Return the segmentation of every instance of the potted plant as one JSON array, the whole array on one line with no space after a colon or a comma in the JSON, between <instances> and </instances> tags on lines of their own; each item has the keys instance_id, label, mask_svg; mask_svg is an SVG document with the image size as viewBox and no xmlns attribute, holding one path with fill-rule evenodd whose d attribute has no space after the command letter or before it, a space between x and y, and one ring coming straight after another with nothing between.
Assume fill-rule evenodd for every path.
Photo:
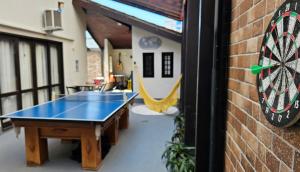
<instances>
[{"instance_id":1,"label":"potted plant","mask_svg":"<svg viewBox=\"0 0 300 172\"><path fill-rule=\"evenodd\" d=\"M195 147L189 147L185 145L183 140L184 136L184 115L180 114L176 116L174 121L175 125L175 130L170 142L168 142L166 149L162 156L162 159L164 159L166 164L167 169L172 172L194 172L195 170Z\"/></svg>"}]
</instances>

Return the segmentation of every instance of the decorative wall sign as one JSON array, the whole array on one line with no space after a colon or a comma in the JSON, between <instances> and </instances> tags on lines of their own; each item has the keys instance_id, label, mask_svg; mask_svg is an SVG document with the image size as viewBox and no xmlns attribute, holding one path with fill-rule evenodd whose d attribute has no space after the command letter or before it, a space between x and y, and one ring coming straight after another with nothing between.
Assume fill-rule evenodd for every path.
<instances>
[{"instance_id":1,"label":"decorative wall sign","mask_svg":"<svg viewBox=\"0 0 300 172\"><path fill-rule=\"evenodd\" d=\"M294 0L288 0L282 4L273 16L264 36L259 58L259 64L251 67L252 72L257 75L257 86L260 105L261 103L261 108L267 120L273 125L279 127L286 127L292 125L299 119L300 115L299 111L300 109L300 98L299 94L300 90L300 61L299 57L300 37L300 1Z\"/></svg>"},{"instance_id":2,"label":"decorative wall sign","mask_svg":"<svg viewBox=\"0 0 300 172\"><path fill-rule=\"evenodd\" d=\"M161 45L162 42L160 38L158 37L152 36L148 36L150 37L143 37L139 40L139 44L140 48L145 49L158 49Z\"/></svg>"}]
</instances>

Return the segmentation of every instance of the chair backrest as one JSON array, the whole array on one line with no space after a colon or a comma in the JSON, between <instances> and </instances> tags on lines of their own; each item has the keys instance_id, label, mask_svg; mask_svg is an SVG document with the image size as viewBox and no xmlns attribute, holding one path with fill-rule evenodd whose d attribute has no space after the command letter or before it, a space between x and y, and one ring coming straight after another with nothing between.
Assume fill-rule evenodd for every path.
<instances>
[{"instance_id":1,"label":"chair backrest","mask_svg":"<svg viewBox=\"0 0 300 172\"><path fill-rule=\"evenodd\" d=\"M104 90L102 91L112 91L115 86L115 83L114 82L110 82L110 83L105 84Z\"/></svg>"},{"instance_id":2,"label":"chair backrest","mask_svg":"<svg viewBox=\"0 0 300 172\"><path fill-rule=\"evenodd\" d=\"M66 87L68 95L75 93L80 91L81 90L77 87L67 87L69 86Z\"/></svg>"}]
</instances>

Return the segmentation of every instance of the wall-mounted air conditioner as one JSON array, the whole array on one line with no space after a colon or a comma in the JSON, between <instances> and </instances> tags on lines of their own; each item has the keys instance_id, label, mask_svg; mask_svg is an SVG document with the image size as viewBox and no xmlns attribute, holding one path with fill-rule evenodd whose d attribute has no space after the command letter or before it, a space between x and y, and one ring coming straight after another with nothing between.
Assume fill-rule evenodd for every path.
<instances>
[{"instance_id":1,"label":"wall-mounted air conditioner","mask_svg":"<svg viewBox=\"0 0 300 172\"><path fill-rule=\"evenodd\" d=\"M56 10L45 10L43 16L43 27L45 31L50 32L61 30L62 30L62 25L61 12L60 12Z\"/></svg>"}]
</instances>

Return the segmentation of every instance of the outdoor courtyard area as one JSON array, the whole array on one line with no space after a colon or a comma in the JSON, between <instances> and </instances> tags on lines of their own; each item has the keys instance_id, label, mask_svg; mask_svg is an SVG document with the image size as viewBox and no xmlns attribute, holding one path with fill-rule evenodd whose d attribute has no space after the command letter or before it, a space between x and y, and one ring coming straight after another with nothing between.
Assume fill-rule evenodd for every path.
<instances>
[{"instance_id":1,"label":"outdoor courtyard area","mask_svg":"<svg viewBox=\"0 0 300 172\"><path fill-rule=\"evenodd\" d=\"M141 115L130 112L130 121L129 128L120 132L119 141L115 146L112 146L107 156L103 159L102 164L98 171L103 172L163 172L167 171L165 165L161 159L161 156L165 148L166 143L170 140L174 127L174 121L173 123L174 116L168 115ZM36 172L40 171L47 172L54 172L67 171L78 172L83 171L79 163L70 159L74 146L70 143L63 143L57 139L48 139L49 155L49 161L39 167L26 167L24 137L24 133L23 129L20 136L17 140L13 129L10 130L2 133L0 139L1 144L0 155L0 160L1 172L15 172L19 171L26 172Z\"/></svg>"}]
</instances>

